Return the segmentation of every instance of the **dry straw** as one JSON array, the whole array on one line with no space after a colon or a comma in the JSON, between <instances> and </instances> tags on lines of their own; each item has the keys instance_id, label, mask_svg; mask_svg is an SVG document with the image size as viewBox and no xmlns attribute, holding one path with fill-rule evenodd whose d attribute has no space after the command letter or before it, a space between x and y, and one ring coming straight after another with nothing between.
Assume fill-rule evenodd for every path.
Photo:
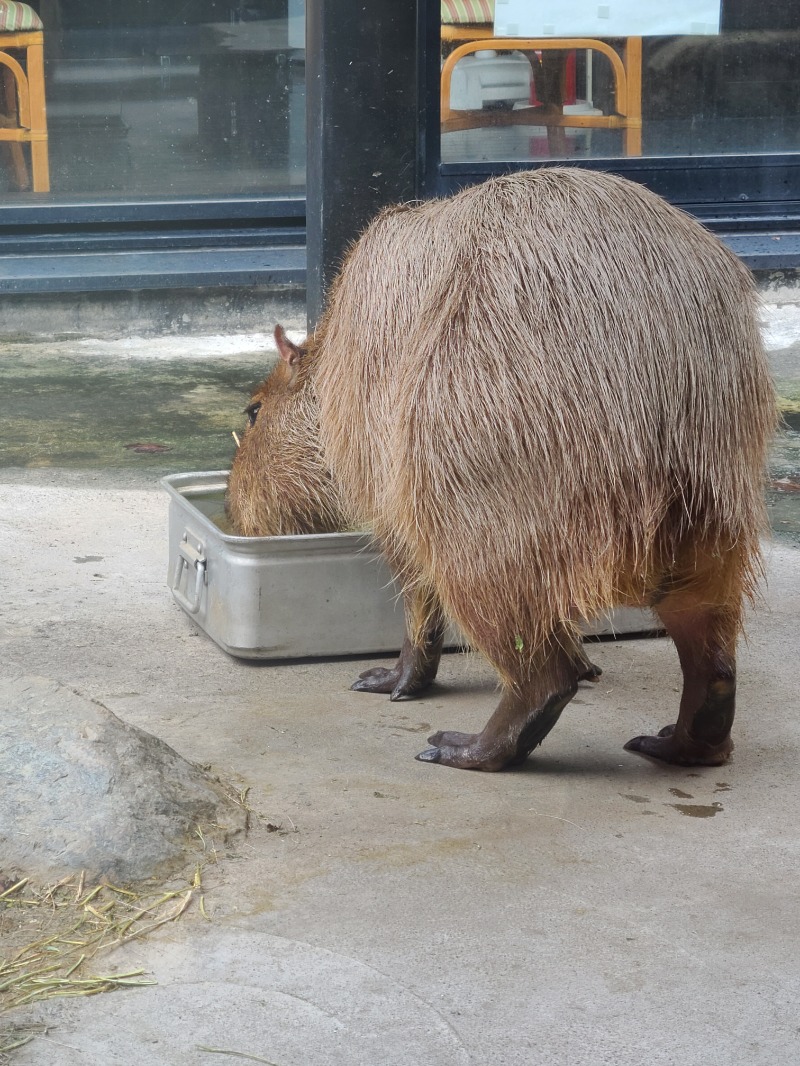
<instances>
[{"instance_id":1,"label":"dry straw","mask_svg":"<svg viewBox=\"0 0 800 1066\"><path fill-rule=\"evenodd\" d=\"M0 1066L4 1066L11 1061L10 1056L12 1052L24 1046L36 1037L46 1033L48 1028L44 1025L34 1024L32 1025L12 1025L0 1028Z\"/></svg>"},{"instance_id":2,"label":"dry straw","mask_svg":"<svg viewBox=\"0 0 800 1066\"><path fill-rule=\"evenodd\" d=\"M0 893L0 917L23 918L25 911L35 916L41 927L51 929L50 934L26 945L7 958L0 958L0 1012L39 1001L61 997L87 996L126 987L155 984L141 969L106 973L92 965L97 955L145 936L184 915L195 900L202 915L207 918L199 865L191 884L184 888L148 894L104 882L92 887L86 886L84 874L70 876L47 888L38 889L25 877ZM16 1027L0 1031L0 1055L35 1036L16 1033Z\"/></svg>"}]
</instances>

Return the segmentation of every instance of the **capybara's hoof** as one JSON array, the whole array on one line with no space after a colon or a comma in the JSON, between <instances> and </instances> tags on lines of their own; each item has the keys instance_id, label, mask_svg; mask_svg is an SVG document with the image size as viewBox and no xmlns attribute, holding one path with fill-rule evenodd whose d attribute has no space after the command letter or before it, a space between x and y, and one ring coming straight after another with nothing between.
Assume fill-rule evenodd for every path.
<instances>
[{"instance_id":1,"label":"capybara's hoof","mask_svg":"<svg viewBox=\"0 0 800 1066\"><path fill-rule=\"evenodd\" d=\"M693 741L689 738L679 741L674 724L661 729L657 736L639 736L632 739L624 745L624 749L662 761L677 765L692 766L697 765L716 766L724 764L728 759L733 749L733 744L729 737L722 743L714 746Z\"/></svg>"},{"instance_id":2,"label":"capybara's hoof","mask_svg":"<svg viewBox=\"0 0 800 1066\"><path fill-rule=\"evenodd\" d=\"M420 761L437 763L457 768L497 772L515 761L512 754L506 755L496 749L488 753L481 747L479 734L470 734L448 731L437 733L428 738L428 742L434 746L420 753L415 757Z\"/></svg>"},{"instance_id":3,"label":"capybara's hoof","mask_svg":"<svg viewBox=\"0 0 800 1066\"><path fill-rule=\"evenodd\" d=\"M603 673L602 669L595 664L587 660L583 671L579 674L578 679L580 681L586 681L594 683L598 682Z\"/></svg>"},{"instance_id":4,"label":"capybara's hoof","mask_svg":"<svg viewBox=\"0 0 800 1066\"><path fill-rule=\"evenodd\" d=\"M391 693L397 683L398 677L398 670L381 667L376 667L361 673L358 678L351 686L351 690L378 693Z\"/></svg>"},{"instance_id":5,"label":"capybara's hoof","mask_svg":"<svg viewBox=\"0 0 800 1066\"><path fill-rule=\"evenodd\" d=\"M433 762L435 763L440 761L440 752L438 748L432 747L421 752L415 757L418 761Z\"/></svg>"},{"instance_id":6,"label":"capybara's hoof","mask_svg":"<svg viewBox=\"0 0 800 1066\"><path fill-rule=\"evenodd\" d=\"M376 667L361 673L350 690L383 694L389 694L391 701L412 699L421 694L431 685L432 679L422 676L412 670L404 669L399 664L393 668Z\"/></svg>"}]
</instances>

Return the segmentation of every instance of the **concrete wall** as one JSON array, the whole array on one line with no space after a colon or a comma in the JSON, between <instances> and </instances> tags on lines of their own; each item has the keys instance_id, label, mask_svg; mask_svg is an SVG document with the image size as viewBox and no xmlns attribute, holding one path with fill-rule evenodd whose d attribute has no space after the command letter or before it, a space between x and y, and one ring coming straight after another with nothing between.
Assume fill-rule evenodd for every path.
<instances>
[{"instance_id":1,"label":"concrete wall","mask_svg":"<svg viewBox=\"0 0 800 1066\"><path fill-rule=\"evenodd\" d=\"M299 287L250 288L173 290L0 296L0 341L16 341L43 335L66 339L72 335L110 338L144 335L171 335L270 332L277 321L303 330L305 321L305 290ZM757 284L768 307L800 303L800 271L773 271L756 273Z\"/></svg>"}]
</instances>

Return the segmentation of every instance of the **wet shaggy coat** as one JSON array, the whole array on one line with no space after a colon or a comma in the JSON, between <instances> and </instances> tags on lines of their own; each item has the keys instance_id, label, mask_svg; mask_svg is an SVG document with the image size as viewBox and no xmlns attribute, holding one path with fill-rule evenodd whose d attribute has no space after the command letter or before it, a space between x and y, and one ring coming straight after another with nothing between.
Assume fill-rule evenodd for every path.
<instances>
[{"instance_id":1,"label":"wet shaggy coat","mask_svg":"<svg viewBox=\"0 0 800 1066\"><path fill-rule=\"evenodd\" d=\"M292 510L321 513L320 530L340 520L373 526L414 603L438 599L469 640L493 662L507 686L517 686L540 667L553 645L572 645L579 617L592 618L620 604L656 604L688 587L733 631L740 625L742 595L752 593L760 570L759 535L764 530L763 476L766 446L775 424L774 398L757 325L753 280L736 257L695 221L635 183L567 167L499 177L448 199L385 210L354 245L333 288L325 315L294 377L283 365L258 395L281 424L247 431L231 475L230 512L243 533L290 532ZM284 516L249 525L240 517L253 500L270 498L262 513Z\"/></svg>"}]
</instances>

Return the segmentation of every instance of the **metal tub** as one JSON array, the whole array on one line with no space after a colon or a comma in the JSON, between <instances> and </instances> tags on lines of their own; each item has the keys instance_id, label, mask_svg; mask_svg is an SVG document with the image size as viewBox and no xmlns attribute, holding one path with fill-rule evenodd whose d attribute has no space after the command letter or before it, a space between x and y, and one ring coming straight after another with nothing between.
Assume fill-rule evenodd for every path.
<instances>
[{"instance_id":1,"label":"metal tub","mask_svg":"<svg viewBox=\"0 0 800 1066\"><path fill-rule=\"evenodd\" d=\"M402 643L404 631L403 607L385 562L370 535L354 533L268 537L242 537L225 532L218 523L224 519L223 502L228 474L224 471L168 475L161 483L169 495L169 584L175 601L222 649L237 657L263 659L334 656L357 653L397 652Z\"/></svg>"},{"instance_id":2,"label":"metal tub","mask_svg":"<svg viewBox=\"0 0 800 1066\"><path fill-rule=\"evenodd\" d=\"M397 652L404 639L403 605L385 561L370 535L354 533L272 537L240 537L225 531L223 503L228 471L174 474L160 482L170 496L168 582L176 602L224 651L241 658L280 659ZM608 621L585 626L586 634L646 632L656 628L650 612L623 608ZM448 646L461 643L452 629L445 638Z\"/></svg>"}]
</instances>

